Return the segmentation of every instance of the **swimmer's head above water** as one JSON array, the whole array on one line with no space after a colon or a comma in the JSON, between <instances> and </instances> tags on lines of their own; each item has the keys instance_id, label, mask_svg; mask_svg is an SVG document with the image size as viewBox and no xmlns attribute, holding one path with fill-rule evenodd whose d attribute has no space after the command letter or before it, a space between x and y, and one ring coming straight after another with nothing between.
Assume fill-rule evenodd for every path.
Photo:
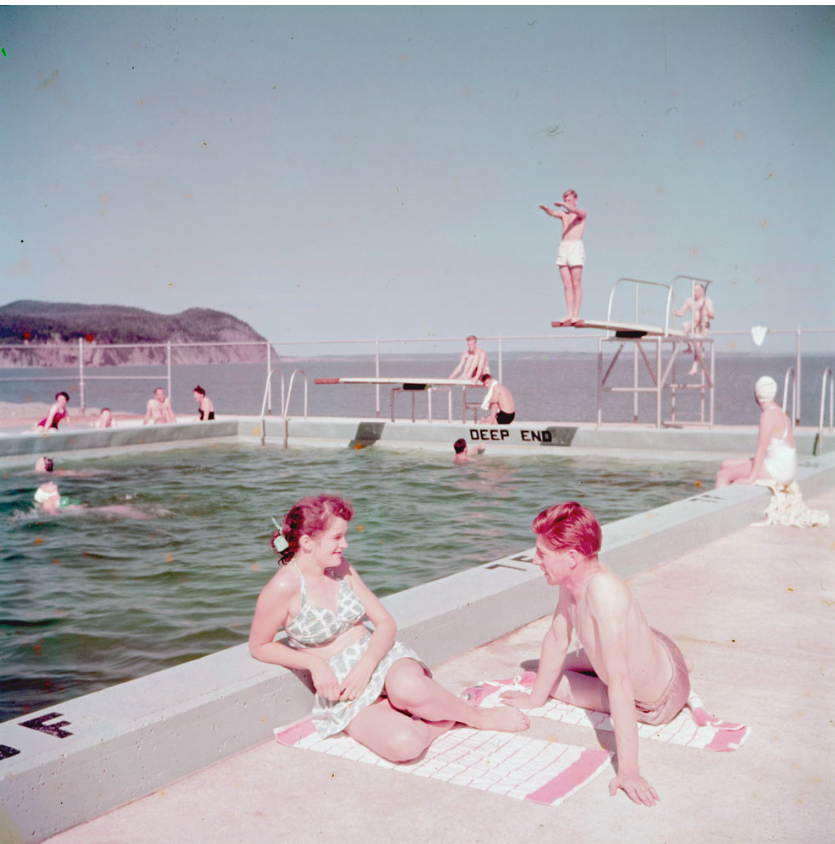
<instances>
[{"instance_id":1,"label":"swimmer's head above water","mask_svg":"<svg viewBox=\"0 0 835 844\"><path fill-rule=\"evenodd\" d=\"M286 564L298 552L302 538L306 536L315 539L317 535L327 530L330 523L335 517L350 521L353 515L352 505L344 499L331 495L321 495L303 498L294 505L284 518L281 531L272 531L270 545L278 555L280 564ZM279 535L285 539L288 546L279 551L276 547L275 540Z\"/></svg>"},{"instance_id":2,"label":"swimmer's head above water","mask_svg":"<svg viewBox=\"0 0 835 844\"><path fill-rule=\"evenodd\" d=\"M467 444L465 438L460 438L456 440L453 446L456 454L460 454L464 452L467 448Z\"/></svg>"},{"instance_id":3,"label":"swimmer's head above water","mask_svg":"<svg viewBox=\"0 0 835 844\"><path fill-rule=\"evenodd\" d=\"M774 400L777 392L777 382L770 376L765 375L759 378L755 384L755 394L757 401L761 403Z\"/></svg>"},{"instance_id":4,"label":"swimmer's head above water","mask_svg":"<svg viewBox=\"0 0 835 844\"><path fill-rule=\"evenodd\" d=\"M600 550L602 543L602 530L593 512L576 502L571 501L554 505L540 512L534 520L532 526L533 532L544 539L557 550L567 550L574 549L584 557L589 558L596 556Z\"/></svg>"},{"instance_id":5,"label":"swimmer's head above water","mask_svg":"<svg viewBox=\"0 0 835 844\"><path fill-rule=\"evenodd\" d=\"M53 462L51 458L45 456L41 456L36 460L35 469L36 472L53 472Z\"/></svg>"}]
</instances>

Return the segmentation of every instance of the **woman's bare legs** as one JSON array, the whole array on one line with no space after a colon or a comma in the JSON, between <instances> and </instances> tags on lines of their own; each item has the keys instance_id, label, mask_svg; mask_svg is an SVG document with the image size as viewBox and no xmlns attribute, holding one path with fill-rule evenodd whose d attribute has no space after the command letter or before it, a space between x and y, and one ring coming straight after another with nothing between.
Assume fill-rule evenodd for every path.
<instances>
[{"instance_id":1,"label":"woman's bare legs","mask_svg":"<svg viewBox=\"0 0 835 844\"><path fill-rule=\"evenodd\" d=\"M478 729L507 731L512 732L525 730L529 725L529 719L516 708L507 706L492 708L479 708L460 699L428 676L418 662L408 659L400 659L391 666L386 678L385 689L388 699L395 708L415 715L425 721L434 722L451 720Z\"/></svg>"},{"instance_id":2,"label":"woman's bare legs","mask_svg":"<svg viewBox=\"0 0 835 844\"><path fill-rule=\"evenodd\" d=\"M716 473L715 488L720 489L731 484L736 480L747 477L750 473L753 463L752 459L727 459L722 462L720 470Z\"/></svg>"},{"instance_id":3,"label":"woman's bare legs","mask_svg":"<svg viewBox=\"0 0 835 844\"><path fill-rule=\"evenodd\" d=\"M435 739L459 722L478 729L517 731L526 729L529 725L528 718L517 709L504 706L494 709L480 709L463 701L431 679L416 661L405 658L396 661L388 671L385 687L387 697L379 700L359 713L345 729L348 734L380 756L394 762L405 762L419 757Z\"/></svg>"},{"instance_id":4,"label":"woman's bare legs","mask_svg":"<svg viewBox=\"0 0 835 844\"><path fill-rule=\"evenodd\" d=\"M382 698L360 712L345 729L346 733L381 757L393 762L406 762L418 758L436 738L454 726L454 721L429 722L413 718L409 715L394 708L388 699Z\"/></svg>"}]
</instances>

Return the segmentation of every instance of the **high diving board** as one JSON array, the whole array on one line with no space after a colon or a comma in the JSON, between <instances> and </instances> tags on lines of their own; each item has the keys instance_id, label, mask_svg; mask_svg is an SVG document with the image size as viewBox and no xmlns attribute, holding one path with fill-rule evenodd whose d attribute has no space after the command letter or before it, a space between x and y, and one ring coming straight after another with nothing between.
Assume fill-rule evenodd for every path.
<instances>
[{"instance_id":1,"label":"high diving board","mask_svg":"<svg viewBox=\"0 0 835 844\"><path fill-rule=\"evenodd\" d=\"M463 406L462 423L466 423L466 414L468 407L466 396L466 388L485 388L480 381L469 379L454 379L429 376L427 377L359 377L315 378L314 383L320 385L370 385L391 387L391 421L395 422L395 397L398 392L406 391L411 392L412 422L416 422L415 405L415 393L421 391L427 391L427 422L432 422L432 393L435 388L452 387L459 386L463 388ZM450 388L448 398L448 421L452 423L452 391Z\"/></svg>"},{"instance_id":2,"label":"high diving board","mask_svg":"<svg viewBox=\"0 0 835 844\"><path fill-rule=\"evenodd\" d=\"M699 392L699 419L685 423L713 426L715 373L714 344L706 329L695 333L674 327L673 316L681 316L674 305L674 289L677 283L686 282L690 288L691 315L696 297L696 287L700 286L705 296L711 281L690 276L678 275L668 284L630 278L619 278L611 289L606 319L579 319L573 322L551 321L552 328L563 327L601 329L607 332L605 338L598 335L597 424L603 425L603 393L631 393L633 397L632 420L637 424L639 416L639 397L640 393L655 394L655 427L669 424L682 425L681 419L676 417L677 393L694 390ZM621 285L631 285L634 295L634 322L618 321L613 310L615 295ZM623 387L622 381L610 387L607 382L627 343L632 343L632 385ZM677 358L685 344L693 348L694 362L699 378L698 383L679 381L675 367ZM639 323L640 316L649 312L638 302L641 289L653 299L655 313L663 314L663 326ZM669 389L671 397L671 418L665 422L662 418L662 395ZM603 357L604 342L619 344L605 372ZM641 358L649 375L650 386L641 386L639 382L639 362ZM671 344L672 348L665 364L662 354L663 343ZM655 351L654 362L646 355L645 345ZM709 363L705 352L709 351Z\"/></svg>"},{"instance_id":3,"label":"high diving board","mask_svg":"<svg viewBox=\"0 0 835 844\"><path fill-rule=\"evenodd\" d=\"M632 323L616 322L605 320L584 319L574 323L565 323L561 321L552 321L551 326L555 328L560 327L583 328L602 329L613 333L618 337L632 338L641 337L670 337L685 338L689 335L681 329Z\"/></svg>"}]
</instances>

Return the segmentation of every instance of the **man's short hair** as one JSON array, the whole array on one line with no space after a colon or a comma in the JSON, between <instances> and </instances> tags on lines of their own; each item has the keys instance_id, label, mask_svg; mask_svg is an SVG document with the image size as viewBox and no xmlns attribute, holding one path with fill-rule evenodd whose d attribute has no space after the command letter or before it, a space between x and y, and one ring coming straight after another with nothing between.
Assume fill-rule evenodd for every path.
<instances>
[{"instance_id":1,"label":"man's short hair","mask_svg":"<svg viewBox=\"0 0 835 844\"><path fill-rule=\"evenodd\" d=\"M494 377L489 373L483 373L483 374L480 379L482 383L486 383L488 379L492 379Z\"/></svg>"},{"instance_id":2,"label":"man's short hair","mask_svg":"<svg viewBox=\"0 0 835 844\"><path fill-rule=\"evenodd\" d=\"M474 335L469 335L466 339L467 341L472 340L476 342L477 342L477 337Z\"/></svg>"},{"instance_id":3,"label":"man's short hair","mask_svg":"<svg viewBox=\"0 0 835 844\"><path fill-rule=\"evenodd\" d=\"M567 189L563 194L563 199L567 198L569 195L573 195L577 200L578 196L575 190L571 189Z\"/></svg>"},{"instance_id":4,"label":"man's short hair","mask_svg":"<svg viewBox=\"0 0 835 844\"><path fill-rule=\"evenodd\" d=\"M467 448L467 444L465 438L460 438L454 442L454 449L456 454L460 454Z\"/></svg>"},{"instance_id":5,"label":"man's short hair","mask_svg":"<svg viewBox=\"0 0 835 844\"><path fill-rule=\"evenodd\" d=\"M533 522L532 529L539 536L544 537L556 550L565 550L574 549L587 558L595 556L599 552L602 542L602 533L599 523L591 510L574 501L570 501L551 506L539 513Z\"/></svg>"}]
</instances>

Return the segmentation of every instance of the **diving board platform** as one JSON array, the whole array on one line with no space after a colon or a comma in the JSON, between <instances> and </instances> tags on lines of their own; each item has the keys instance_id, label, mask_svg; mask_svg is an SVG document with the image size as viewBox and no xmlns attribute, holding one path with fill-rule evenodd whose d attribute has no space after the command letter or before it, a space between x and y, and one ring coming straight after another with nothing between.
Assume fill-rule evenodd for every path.
<instances>
[{"instance_id":1,"label":"diving board platform","mask_svg":"<svg viewBox=\"0 0 835 844\"><path fill-rule=\"evenodd\" d=\"M633 394L632 421L637 423L639 416L639 397L641 393L655 394L655 427L692 425L714 426L714 378L715 372L714 343L707 330L692 332L675 326L675 306L674 289L677 282L689 282L691 301L695 301L695 286L701 286L705 296L712 281L678 274L669 284L630 278L618 278L610 292L606 319L579 319L574 322L552 321L550 327L606 330L606 337L598 337L597 423L603 425L603 393L629 393ZM632 285L634 292L634 321L617 320L612 313L615 295L621 285ZM633 344L631 385L617 384L610 387L609 379L628 342ZM682 381L676 375L676 362L683 344L692 345L698 381ZM677 416L677 399L679 392L699 391L698 419L686 421ZM604 371L604 342L619 344L609 365ZM663 314L663 324L650 324L639 321L648 311ZM664 392L669 391L671 399L670 419L661 418ZM650 295L654 308L642 310L638 295L642 289ZM642 387L640 380L641 362L649 374L651 385ZM661 347L666 343L671 347L665 362ZM654 361L647 354L645 343L654 354Z\"/></svg>"},{"instance_id":2,"label":"diving board platform","mask_svg":"<svg viewBox=\"0 0 835 844\"><path fill-rule=\"evenodd\" d=\"M642 324L589 319L583 319L575 323L567 323L560 321L552 321L550 326L554 327L602 329L612 333L619 337L655 337L653 336L686 338L690 335L681 329Z\"/></svg>"},{"instance_id":3,"label":"diving board platform","mask_svg":"<svg viewBox=\"0 0 835 844\"><path fill-rule=\"evenodd\" d=\"M452 422L452 388L460 386L463 391L462 423L466 424L466 414L468 409L472 409L474 405L467 403L466 392L467 388L475 388L486 389L480 381L469 379L460 379L440 378L432 376L422 377L375 377L366 377L314 378L314 385L367 385L391 387L391 421L395 422L395 398L399 392L409 392L411 396L412 423L416 422L416 392L426 391L427 395L427 422L432 423L432 392L438 388L445 388L448 393L448 422Z\"/></svg>"}]
</instances>

